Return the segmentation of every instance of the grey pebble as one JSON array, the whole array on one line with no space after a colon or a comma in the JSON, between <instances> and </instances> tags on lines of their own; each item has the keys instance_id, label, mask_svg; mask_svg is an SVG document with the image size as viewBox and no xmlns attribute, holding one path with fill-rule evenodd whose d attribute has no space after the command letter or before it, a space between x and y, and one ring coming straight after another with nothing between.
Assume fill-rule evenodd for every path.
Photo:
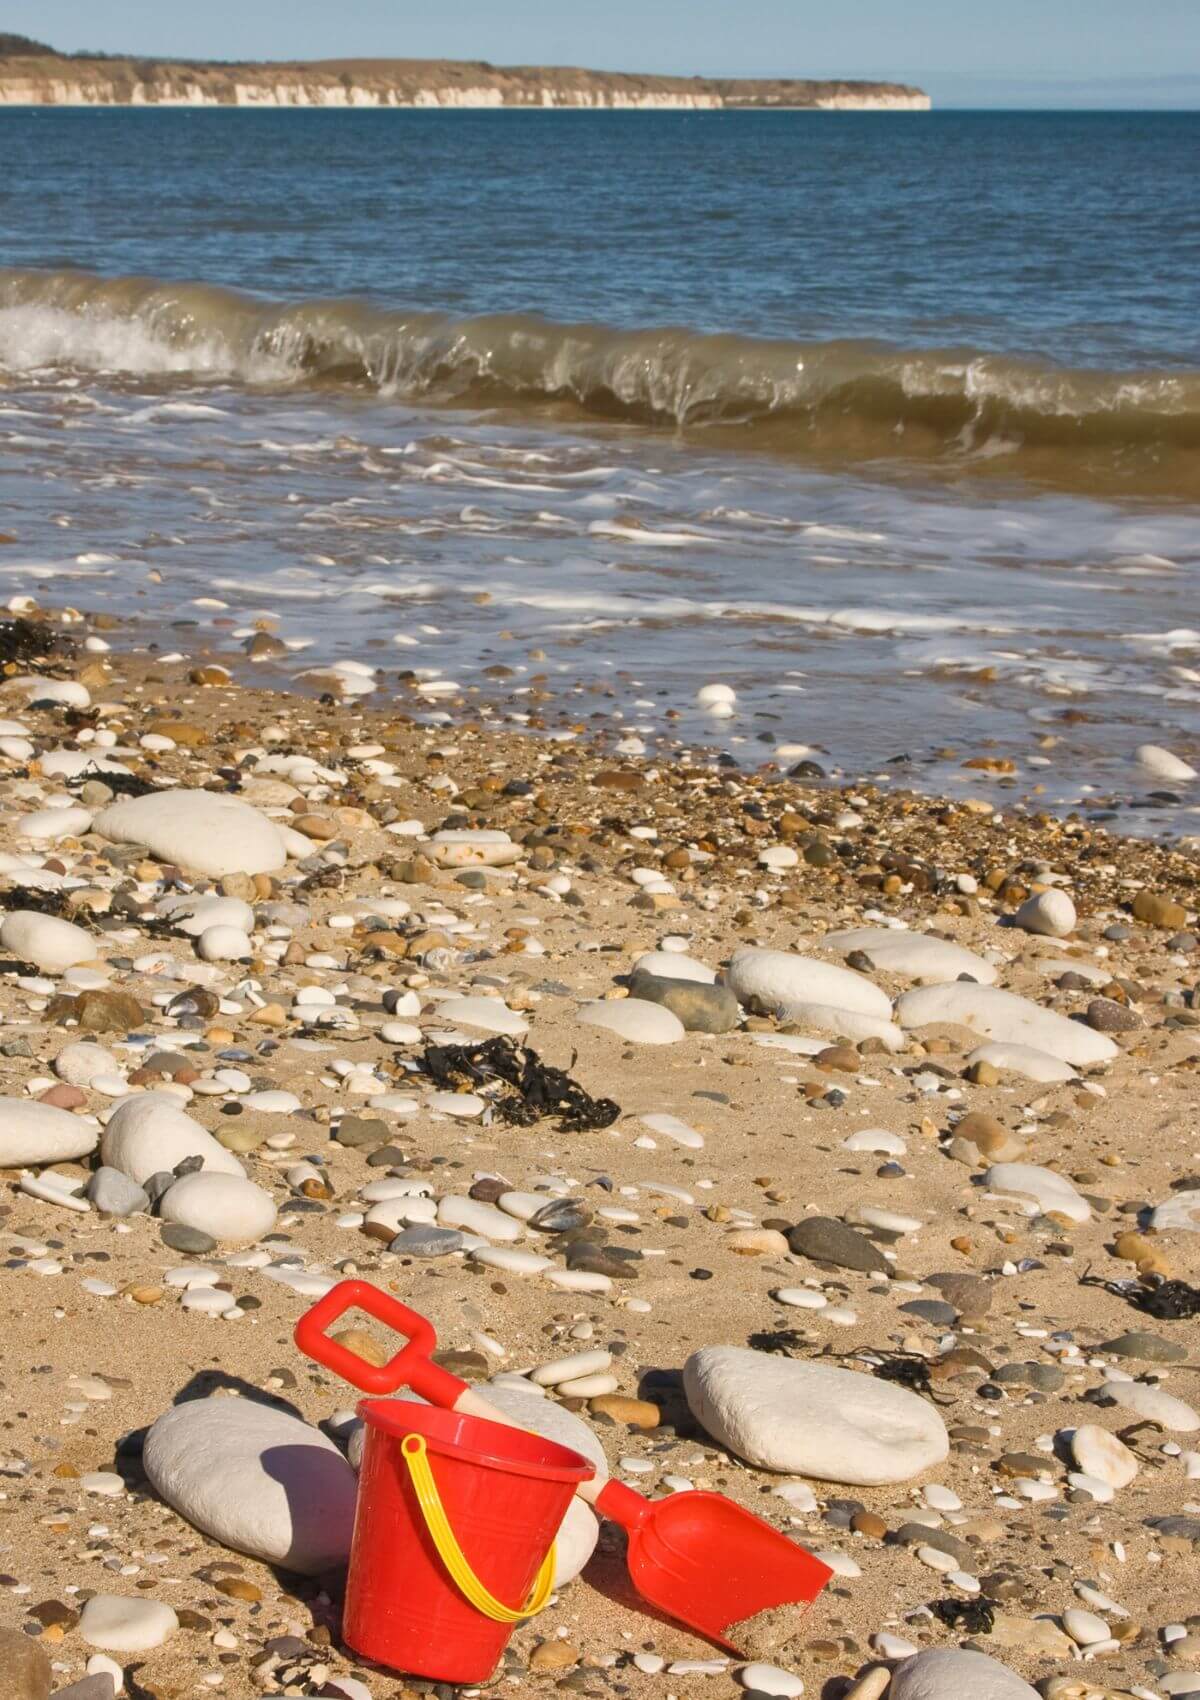
<instances>
[{"instance_id":1,"label":"grey pebble","mask_svg":"<svg viewBox=\"0 0 1200 1700\"><path fill-rule=\"evenodd\" d=\"M163 1244L173 1250L189 1254L207 1254L216 1248L217 1242L213 1237L198 1230L177 1223L166 1223L161 1227L160 1236Z\"/></svg>"},{"instance_id":2,"label":"grey pebble","mask_svg":"<svg viewBox=\"0 0 1200 1700\"><path fill-rule=\"evenodd\" d=\"M941 1300L917 1299L902 1304L899 1309L902 1313L914 1316L936 1326L950 1326L955 1322L958 1313L953 1305Z\"/></svg>"},{"instance_id":3,"label":"grey pebble","mask_svg":"<svg viewBox=\"0 0 1200 1700\"><path fill-rule=\"evenodd\" d=\"M788 1234L789 1247L797 1254L838 1267L865 1272L890 1273L890 1266L879 1249L863 1235L836 1219L818 1216L809 1218L795 1225Z\"/></svg>"},{"instance_id":4,"label":"grey pebble","mask_svg":"<svg viewBox=\"0 0 1200 1700\"><path fill-rule=\"evenodd\" d=\"M86 1190L87 1196L97 1210L112 1216L121 1217L150 1211L150 1200L145 1190L120 1170L102 1165L91 1177Z\"/></svg>"},{"instance_id":5,"label":"grey pebble","mask_svg":"<svg viewBox=\"0 0 1200 1700\"><path fill-rule=\"evenodd\" d=\"M1115 1356L1140 1361L1168 1363L1184 1362L1188 1356L1187 1348L1180 1342L1164 1339L1145 1331L1136 1330L1125 1333L1103 1344L1102 1350Z\"/></svg>"},{"instance_id":6,"label":"grey pebble","mask_svg":"<svg viewBox=\"0 0 1200 1700\"><path fill-rule=\"evenodd\" d=\"M645 973L636 973L630 979L629 990L632 997L660 1005L675 1014L688 1032L727 1033L739 1025L741 1012L737 999L726 986L681 980Z\"/></svg>"},{"instance_id":7,"label":"grey pebble","mask_svg":"<svg viewBox=\"0 0 1200 1700\"><path fill-rule=\"evenodd\" d=\"M1059 1390L1065 1382L1064 1372L1056 1365L1031 1362L1003 1364L993 1373L992 1380L1003 1385L1028 1386L1042 1392L1054 1392Z\"/></svg>"},{"instance_id":8,"label":"grey pebble","mask_svg":"<svg viewBox=\"0 0 1200 1700\"><path fill-rule=\"evenodd\" d=\"M463 1234L457 1230L441 1228L430 1225L416 1225L403 1229L388 1245L389 1252L422 1258L434 1258L452 1254L461 1250L464 1243Z\"/></svg>"}]
</instances>

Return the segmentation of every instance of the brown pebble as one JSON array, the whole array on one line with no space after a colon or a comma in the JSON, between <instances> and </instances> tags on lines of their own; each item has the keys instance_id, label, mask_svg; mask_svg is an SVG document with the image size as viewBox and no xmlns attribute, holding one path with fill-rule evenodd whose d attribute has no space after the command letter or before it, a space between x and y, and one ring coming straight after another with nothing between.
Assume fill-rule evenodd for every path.
<instances>
[{"instance_id":1,"label":"brown pebble","mask_svg":"<svg viewBox=\"0 0 1200 1700\"><path fill-rule=\"evenodd\" d=\"M568 1641L555 1639L541 1642L534 1648L529 1658L528 1667L531 1671L544 1672L567 1669L577 1664L582 1656L580 1649Z\"/></svg>"},{"instance_id":2,"label":"brown pebble","mask_svg":"<svg viewBox=\"0 0 1200 1700\"><path fill-rule=\"evenodd\" d=\"M606 1415L614 1420L642 1430L652 1430L658 1427L661 1416L659 1408L651 1402L617 1394L597 1395L588 1402L591 1413Z\"/></svg>"},{"instance_id":3,"label":"brown pebble","mask_svg":"<svg viewBox=\"0 0 1200 1700\"><path fill-rule=\"evenodd\" d=\"M335 1342L373 1366L382 1368L389 1360L389 1354L383 1346L364 1330L347 1328L333 1334L332 1338ZM388 1236L394 1237L394 1231Z\"/></svg>"},{"instance_id":4,"label":"brown pebble","mask_svg":"<svg viewBox=\"0 0 1200 1700\"><path fill-rule=\"evenodd\" d=\"M213 1584L216 1590L229 1597L251 1603L259 1603L262 1599L262 1590L256 1585L239 1577L220 1577Z\"/></svg>"}]
</instances>

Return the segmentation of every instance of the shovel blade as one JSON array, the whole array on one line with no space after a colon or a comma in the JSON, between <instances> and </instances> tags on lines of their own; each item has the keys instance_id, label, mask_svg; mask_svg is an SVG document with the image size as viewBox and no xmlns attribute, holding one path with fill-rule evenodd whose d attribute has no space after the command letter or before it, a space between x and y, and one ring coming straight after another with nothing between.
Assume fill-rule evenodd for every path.
<instances>
[{"instance_id":1,"label":"shovel blade","mask_svg":"<svg viewBox=\"0 0 1200 1700\"><path fill-rule=\"evenodd\" d=\"M709 1638L737 1650L736 1639L726 1633L759 1613L781 1606L805 1607L812 1603L833 1574L829 1567L779 1532L721 1495L700 1491L685 1491L653 1503L629 1536L628 1567L635 1586L649 1602Z\"/></svg>"}]
</instances>

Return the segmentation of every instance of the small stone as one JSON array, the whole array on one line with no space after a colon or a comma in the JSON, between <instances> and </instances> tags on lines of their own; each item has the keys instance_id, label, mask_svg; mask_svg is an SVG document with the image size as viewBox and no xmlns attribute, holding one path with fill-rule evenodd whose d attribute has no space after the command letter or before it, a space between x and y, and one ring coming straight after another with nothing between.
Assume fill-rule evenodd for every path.
<instances>
[{"instance_id":1,"label":"small stone","mask_svg":"<svg viewBox=\"0 0 1200 1700\"><path fill-rule=\"evenodd\" d=\"M979 1276L957 1272L945 1272L932 1275L926 1278L926 1284L933 1287L965 1317L980 1317L986 1314L992 1302L992 1283Z\"/></svg>"},{"instance_id":2,"label":"small stone","mask_svg":"<svg viewBox=\"0 0 1200 1700\"><path fill-rule=\"evenodd\" d=\"M1177 1363L1187 1361L1188 1349L1180 1342L1161 1338L1146 1331L1136 1330L1127 1332L1104 1344L1100 1349L1117 1357L1150 1362Z\"/></svg>"},{"instance_id":3,"label":"small stone","mask_svg":"<svg viewBox=\"0 0 1200 1700\"><path fill-rule=\"evenodd\" d=\"M363 1329L347 1328L334 1333L331 1337L336 1343L374 1367L381 1368L388 1362L390 1355L383 1345Z\"/></svg>"},{"instance_id":4,"label":"small stone","mask_svg":"<svg viewBox=\"0 0 1200 1700\"><path fill-rule=\"evenodd\" d=\"M262 1590L255 1584L245 1579L237 1577L223 1577L217 1579L213 1585L217 1590L229 1597L249 1603L259 1603L262 1599Z\"/></svg>"},{"instance_id":5,"label":"small stone","mask_svg":"<svg viewBox=\"0 0 1200 1700\"><path fill-rule=\"evenodd\" d=\"M73 1000L72 1015L82 1030L92 1032L133 1032L143 1021L143 1010L136 998L115 988L85 990Z\"/></svg>"},{"instance_id":6,"label":"small stone","mask_svg":"<svg viewBox=\"0 0 1200 1700\"><path fill-rule=\"evenodd\" d=\"M1142 1019L1132 1010L1110 998L1098 998L1090 1001L1085 1012L1085 1018L1089 1026L1097 1031L1107 1033L1122 1033L1134 1031L1142 1027Z\"/></svg>"},{"instance_id":7,"label":"small stone","mask_svg":"<svg viewBox=\"0 0 1200 1700\"><path fill-rule=\"evenodd\" d=\"M735 1229L727 1234L722 1243L727 1250L744 1257L770 1256L779 1257L786 1256L789 1249L789 1241L780 1231L766 1228L752 1229Z\"/></svg>"},{"instance_id":8,"label":"small stone","mask_svg":"<svg viewBox=\"0 0 1200 1700\"><path fill-rule=\"evenodd\" d=\"M737 1673L737 1680L742 1687L754 1693L777 1697L781 1700L794 1700L804 1692L804 1686L802 1678L777 1666L763 1662L753 1662L743 1666Z\"/></svg>"},{"instance_id":9,"label":"small stone","mask_svg":"<svg viewBox=\"0 0 1200 1700\"><path fill-rule=\"evenodd\" d=\"M920 1652L896 1665L888 1691L888 1700L968 1700L1029 1700L1039 1700L1036 1691L1005 1666L983 1654L955 1648L934 1648Z\"/></svg>"},{"instance_id":10,"label":"small stone","mask_svg":"<svg viewBox=\"0 0 1200 1700\"><path fill-rule=\"evenodd\" d=\"M529 1670L536 1672L547 1672L567 1669L577 1664L582 1656L580 1649L566 1640L554 1639L540 1642L533 1650L529 1658Z\"/></svg>"},{"instance_id":11,"label":"small stone","mask_svg":"<svg viewBox=\"0 0 1200 1700\"><path fill-rule=\"evenodd\" d=\"M92 934L70 922L30 910L10 910L0 922L0 950L20 962L28 963L48 974L60 974L78 964L94 961L99 954L98 942Z\"/></svg>"},{"instance_id":12,"label":"small stone","mask_svg":"<svg viewBox=\"0 0 1200 1700\"><path fill-rule=\"evenodd\" d=\"M1030 933L1063 939L1075 930L1077 919L1075 906L1068 893L1060 889L1052 888L1036 894L1025 901L1012 917L1012 925Z\"/></svg>"},{"instance_id":13,"label":"small stone","mask_svg":"<svg viewBox=\"0 0 1200 1700\"><path fill-rule=\"evenodd\" d=\"M580 1005L577 1018L583 1024L604 1029L628 1042L652 1045L675 1043L684 1038L686 1030L678 1017L665 1007L640 998L628 998L621 1000L602 1000Z\"/></svg>"},{"instance_id":14,"label":"small stone","mask_svg":"<svg viewBox=\"0 0 1200 1700\"><path fill-rule=\"evenodd\" d=\"M218 1242L210 1235L185 1225L168 1222L161 1227L160 1236L163 1244L174 1250L191 1255L204 1255L214 1250Z\"/></svg>"},{"instance_id":15,"label":"small stone","mask_svg":"<svg viewBox=\"0 0 1200 1700\"><path fill-rule=\"evenodd\" d=\"M98 1127L63 1109L21 1098L0 1098L0 1169L46 1165L87 1156L95 1149L99 1136Z\"/></svg>"},{"instance_id":16,"label":"small stone","mask_svg":"<svg viewBox=\"0 0 1200 1700\"><path fill-rule=\"evenodd\" d=\"M863 1510L852 1515L850 1526L853 1531L871 1539L883 1540L888 1533L888 1523L876 1513Z\"/></svg>"},{"instance_id":17,"label":"small stone","mask_svg":"<svg viewBox=\"0 0 1200 1700\"><path fill-rule=\"evenodd\" d=\"M954 1127L955 1138L966 1140L989 1162L1006 1162L1017 1161L1028 1151L1025 1141L1008 1129L994 1117L983 1112L973 1111L964 1116Z\"/></svg>"},{"instance_id":18,"label":"small stone","mask_svg":"<svg viewBox=\"0 0 1200 1700\"><path fill-rule=\"evenodd\" d=\"M609 1417L614 1421L641 1430L651 1431L658 1427L661 1419L659 1407L649 1401L613 1393L596 1396L589 1401L589 1408L592 1413Z\"/></svg>"},{"instance_id":19,"label":"small stone","mask_svg":"<svg viewBox=\"0 0 1200 1700\"><path fill-rule=\"evenodd\" d=\"M963 1569L969 1569L975 1555L968 1543L945 1530L928 1527L924 1523L908 1522L898 1526L891 1538L897 1544L915 1548L927 1547L954 1561Z\"/></svg>"},{"instance_id":20,"label":"small stone","mask_svg":"<svg viewBox=\"0 0 1200 1700\"><path fill-rule=\"evenodd\" d=\"M385 1122L376 1119L347 1114L342 1116L334 1132L334 1138L338 1144L354 1149L371 1149L385 1143L389 1136L389 1127Z\"/></svg>"},{"instance_id":21,"label":"small stone","mask_svg":"<svg viewBox=\"0 0 1200 1700\"><path fill-rule=\"evenodd\" d=\"M646 973L635 973L629 982L630 997L660 1005L675 1015L686 1031L719 1034L734 1030L740 1023L741 1011L736 997L726 986L714 984L704 984L674 977L668 978Z\"/></svg>"},{"instance_id":22,"label":"small stone","mask_svg":"<svg viewBox=\"0 0 1200 1700\"><path fill-rule=\"evenodd\" d=\"M150 1650L163 1644L178 1627L177 1615L169 1605L154 1599L98 1594L89 1598L80 1615L79 1634L88 1645L109 1652L133 1652Z\"/></svg>"},{"instance_id":23,"label":"small stone","mask_svg":"<svg viewBox=\"0 0 1200 1700\"><path fill-rule=\"evenodd\" d=\"M52 1677L51 1665L44 1651L26 1635L14 1629L0 1628L0 1695L5 1700L48 1700L51 1691Z\"/></svg>"},{"instance_id":24,"label":"small stone","mask_svg":"<svg viewBox=\"0 0 1200 1700\"><path fill-rule=\"evenodd\" d=\"M927 1299L915 1299L899 1306L901 1313L913 1316L936 1327L949 1327L953 1325L958 1314L954 1306L946 1302Z\"/></svg>"},{"instance_id":25,"label":"small stone","mask_svg":"<svg viewBox=\"0 0 1200 1700\"><path fill-rule=\"evenodd\" d=\"M87 1196L99 1212L117 1217L122 1217L150 1211L150 1200L143 1188L119 1170L102 1165L92 1174L87 1187Z\"/></svg>"},{"instance_id":26,"label":"small stone","mask_svg":"<svg viewBox=\"0 0 1200 1700\"><path fill-rule=\"evenodd\" d=\"M1139 891L1133 900L1132 912L1136 919L1156 928L1179 930L1187 924L1187 912L1182 905L1159 894L1148 891Z\"/></svg>"},{"instance_id":27,"label":"small stone","mask_svg":"<svg viewBox=\"0 0 1200 1700\"><path fill-rule=\"evenodd\" d=\"M1078 1646L1085 1647L1110 1639L1109 1625L1095 1613L1073 1606L1064 1611L1062 1617L1063 1628Z\"/></svg>"},{"instance_id":28,"label":"small stone","mask_svg":"<svg viewBox=\"0 0 1200 1700\"><path fill-rule=\"evenodd\" d=\"M807 1218L793 1227L787 1237L790 1248L796 1254L837 1267L865 1272L890 1273L890 1266L880 1250L866 1237L836 1219L818 1216Z\"/></svg>"},{"instance_id":29,"label":"small stone","mask_svg":"<svg viewBox=\"0 0 1200 1700\"><path fill-rule=\"evenodd\" d=\"M98 1655L89 1661L89 1674L78 1681L56 1691L54 1700L112 1700L117 1691L115 1680L110 1669L97 1668L94 1672L91 1668L102 1655Z\"/></svg>"},{"instance_id":30,"label":"small stone","mask_svg":"<svg viewBox=\"0 0 1200 1700\"><path fill-rule=\"evenodd\" d=\"M388 1250L395 1254L425 1259L432 1259L454 1254L462 1250L465 1244L464 1236L459 1230L438 1227L431 1224L416 1224L404 1228L388 1242Z\"/></svg>"},{"instance_id":31,"label":"small stone","mask_svg":"<svg viewBox=\"0 0 1200 1700\"><path fill-rule=\"evenodd\" d=\"M1007 1363L993 1372L992 1380L1001 1385L1029 1386L1043 1392L1054 1392L1060 1390L1065 1380L1064 1372L1057 1365L1035 1362Z\"/></svg>"}]
</instances>

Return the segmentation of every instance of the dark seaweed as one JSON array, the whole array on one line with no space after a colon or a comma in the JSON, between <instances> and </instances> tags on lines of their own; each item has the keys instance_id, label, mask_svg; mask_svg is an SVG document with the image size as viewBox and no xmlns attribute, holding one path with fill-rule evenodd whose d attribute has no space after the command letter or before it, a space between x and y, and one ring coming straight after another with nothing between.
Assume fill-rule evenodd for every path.
<instances>
[{"instance_id":1,"label":"dark seaweed","mask_svg":"<svg viewBox=\"0 0 1200 1700\"><path fill-rule=\"evenodd\" d=\"M1187 1320L1200 1316L1200 1288L1180 1279L1169 1279L1159 1276L1147 1276L1137 1283L1130 1281L1109 1282L1091 1275L1089 1270L1081 1279L1081 1285L1102 1287L1115 1296L1125 1300L1143 1314L1162 1321Z\"/></svg>"},{"instance_id":2,"label":"dark seaweed","mask_svg":"<svg viewBox=\"0 0 1200 1700\"><path fill-rule=\"evenodd\" d=\"M872 1366L874 1374L882 1379L893 1382L911 1391L927 1397L934 1403L940 1405L953 1403L953 1398L939 1398L933 1383L928 1362L919 1355L900 1352L878 1352L883 1362Z\"/></svg>"},{"instance_id":3,"label":"dark seaweed","mask_svg":"<svg viewBox=\"0 0 1200 1700\"><path fill-rule=\"evenodd\" d=\"M502 1034L480 1044L427 1046L422 1057L424 1069L439 1088L453 1090L466 1086L476 1088L500 1081L512 1090L491 1101L502 1120L512 1125L528 1127L545 1118L557 1116L559 1132L596 1131L610 1126L620 1114L620 1107L610 1099L593 1097L564 1070L546 1065L534 1051Z\"/></svg>"},{"instance_id":4,"label":"dark seaweed","mask_svg":"<svg viewBox=\"0 0 1200 1700\"><path fill-rule=\"evenodd\" d=\"M70 909L66 893L56 889L40 889L36 887L13 887L0 892L0 908L9 911L31 912L57 918L69 918L74 921L80 919Z\"/></svg>"},{"instance_id":5,"label":"dark seaweed","mask_svg":"<svg viewBox=\"0 0 1200 1700\"><path fill-rule=\"evenodd\" d=\"M989 1634L994 1626L994 1608L991 1602L981 1596L968 1599L945 1599L934 1602L931 1609L936 1617L948 1627L962 1629L971 1634Z\"/></svg>"},{"instance_id":6,"label":"dark seaweed","mask_svg":"<svg viewBox=\"0 0 1200 1700\"><path fill-rule=\"evenodd\" d=\"M90 772L85 770L68 781L68 787L77 790L90 781L98 781L116 796L138 797L156 792L162 788L133 774L98 769Z\"/></svg>"},{"instance_id":7,"label":"dark seaweed","mask_svg":"<svg viewBox=\"0 0 1200 1700\"><path fill-rule=\"evenodd\" d=\"M1136 1288L1127 1295L1131 1304L1142 1313L1159 1320L1183 1320L1200 1316L1200 1289L1181 1279L1160 1278L1154 1278L1153 1284Z\"/></svg>"},{"instance_id":8,"label":"dark seaweed","mask_svg":"<svg viewBox=\"0 0 1200 1700\"><path fill-rule=\"evenodd\" d=\"M43 624L20 617L0 619L0 666L14 664L32 665L53 655L73 652L74 646L66 637Z\"/></svg>"}]
</instances>

